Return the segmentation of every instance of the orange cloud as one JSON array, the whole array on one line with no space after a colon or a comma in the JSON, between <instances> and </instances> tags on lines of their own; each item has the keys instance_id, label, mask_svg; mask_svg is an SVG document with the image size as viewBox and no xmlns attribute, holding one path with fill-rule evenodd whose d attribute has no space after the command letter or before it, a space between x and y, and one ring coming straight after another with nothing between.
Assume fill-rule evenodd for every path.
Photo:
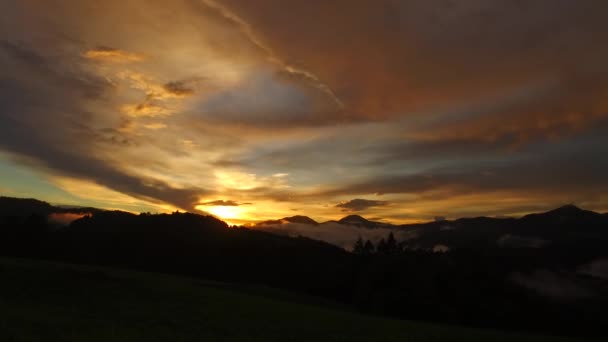
<instances>
[{"instance_id":1,"label":"orange cloud","mask_svg":"<svg viewBox=\"0 0 608 342\"><path fill-rule=\"evenodd\" d=\"M130 104L121 106L121 111L126 114L133 117L151 117L166 116L170 115L169 110L163 107L146 103L140 104ZM151 128L160 128L159 126L155 126Z\"/></svg>"},{"instance_id":2,"label":"orange cloud","mask_svg":"<svg viewBox=\"0 0 608 342\"><path fill-rule=\"evenodd\" d=\"M147 129L153 130L157 130L166 128L167 126L166 124L160 123L150 123L148 124L144 124L143 127Z\"/></svg>"},{"instance_id":3,"label":"orange cloud","mask_svg":"<svg viewBox=\"0 0 608 342\"><path fill-rule=\"evenodd\" d=\"M138 62L144 59L142 55L118 49L106 47L99 47L87 51L82 55L89 59L106 61L110 62L121 63Z\"/></svg>"}]
</instances>

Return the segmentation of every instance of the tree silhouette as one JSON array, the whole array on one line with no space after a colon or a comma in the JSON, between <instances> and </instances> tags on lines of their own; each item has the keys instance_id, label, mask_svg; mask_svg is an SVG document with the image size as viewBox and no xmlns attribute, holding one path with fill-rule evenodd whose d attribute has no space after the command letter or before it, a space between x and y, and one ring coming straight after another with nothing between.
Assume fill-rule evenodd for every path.
<instances>
[{"instance_id":1,"label":"tree silhouette","mask_svg":"<svg viewBox=\"0 0 608 342\"><path fill-rule=\"evenodd\" d=\"M359 236L353 248L353 253L357 255L361 255L365 254L365 248L364 243L361 237L362 236Z\"/></svg>"},{"instance_id":2,"label":"tree silhouette","mask_svg":"<svg viewBox=\"0 0 608 342\"><path fill-rule=\"evenodd\" d=\"M365 243L363 248L364 252L363 254L367 256L374 254L375 248L372 242L368 239Z\"/></svg>"},{"instance_id":3,"label":"tree silhouette","mask_svg":"<svg viewBox=\"0 0 608 342\"><path fill-rule=\"evenodd\" d=\"M386 247L385 245L386 250L386 254L388 254L392 255L397 253L398 251L397 241L396 240L392 231L390 233L386 241Z\"/></svg>"},{"instance_id":4,"label":"tree silhouette","mask_svg":"<svg viewBox=\"0 0 608 342\"><path fill-rule=\"evenodd\" d=\"M376 251L380 254L387 254L387 243L385 239L383 237L378 243L376 249Z\"/></svg>"}]
</instances>

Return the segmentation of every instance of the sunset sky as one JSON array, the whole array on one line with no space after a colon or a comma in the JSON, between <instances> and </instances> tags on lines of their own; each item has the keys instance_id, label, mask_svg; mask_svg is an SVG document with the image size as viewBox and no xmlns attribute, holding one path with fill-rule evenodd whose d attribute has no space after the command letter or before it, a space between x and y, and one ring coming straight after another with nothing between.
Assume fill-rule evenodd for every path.
<instances>
[{"instance_id":1,"label":"sunset sky","mask_svg":"<svg viewBox=\"0 0 608 342\"><path fill-rule=\"evenodd\" d=\"M432 220L436 216L519 215L571 203L598 211L608 211L608 2L603 0L406 0L400 1L342 0L322 1L300 0L24 0L0 2L0 195L37 198L57 204L85 205L132 211L168 212L176 209L210 213L237 224L304 214L322 222L351 214L397 223Z\"/></svg>"}]
</instances>

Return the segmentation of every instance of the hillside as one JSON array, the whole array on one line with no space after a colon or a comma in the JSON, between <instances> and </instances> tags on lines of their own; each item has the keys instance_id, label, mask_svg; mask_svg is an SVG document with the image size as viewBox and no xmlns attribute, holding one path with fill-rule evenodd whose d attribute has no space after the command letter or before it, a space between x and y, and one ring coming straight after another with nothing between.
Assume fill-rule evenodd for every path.
<instances>
[{"instance_id":1,"label":"hillside","mask_svg":"<svg viewBox=\"0 0 608 342\"><path fill-rule=\"evenodd\" d=\"M159 274L127 271L108 268L77 266L66 264L3 258L0 262L0 273L3 280L0 284L0 341L261 341L437 341L569 341L571 340L533 335L522 335L419 323L371 317L325 306L297 303L298 296L289 297L283 292L270 289L236 288L225 284ZM309 298L304 299L309 303L315 302Z\"/></svg>"}]
</instances>

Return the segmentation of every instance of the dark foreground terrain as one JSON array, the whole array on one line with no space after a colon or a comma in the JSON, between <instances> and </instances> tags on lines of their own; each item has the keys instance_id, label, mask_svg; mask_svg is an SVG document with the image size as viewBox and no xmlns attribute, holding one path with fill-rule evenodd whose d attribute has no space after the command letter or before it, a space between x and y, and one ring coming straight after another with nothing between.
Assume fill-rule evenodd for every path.
<instances>
[{"instance_id":1,"label":"dark foreground terrain","mask_svg":"<svg viewBox=\"0 0 608 342\"><path fill-rule=\"evenodd\" d=\"M231 227L216 218L187 213L157 214L139 214L83 208L65 209L39 201L0 197L0 256L33 259L162 273L232 284L232 288L249 287L253 284L298 294L298 302L308 303L311 297L337 303L353 312L408 321L425 321L441 325L589 339L606 339L608 335L608 216L570 206L517 219L475 218L390 228L390 235L375 245L360 240L353 253L328 243L307 238L281 235L242 227ZM95 308L98 295L106 317L122 321L121 315L135 312L169 312L158 323L158 327L178 327L190 314L173 322L170 308L154 309L154 298L166 298L154 291L138 303L147 290L102 277L98 273L84 272L90 279L77 272L72 276L60 277L38 268L37 272L2 275L3 299L13 298L11 290L32 287L31 294L21 299L33 298L42 304L51 300L79 320L88 317L85 308ZM244 320L234 299L216 299L231 314L210 319L240 331ZM276 335L306 337L295 324L268 321L253 325L263 330L278 329ZM36 332L36 317L59 320L60 314L46 314L46 308L34 308L22 317L22 322L32 322L31 331ZM353 324L360 330L363 323L339 323L328 320L326 335L331 336L332 329ZM296 313L277 314L278 320L290 315L305 326L309 318L303 318ZM135 333L149 326L126 323L121 327ZM179 290L181 300L197 301L188 290ZM149 285L155 291L165 291L164 285L151 279ZM250 314L257 319L266 318L265 307ZM28 309L27 303L14 302L14 312ZM373 336L381 332L365 330L352 335ZM73 328L87 327L87 323L74 321ZM51 333L41 324L41 337ZM160 302L171 307L171 298ZM243 314L255 306L245 305ZM436 253L434 246L447 247ZM96 287L108 287L107 294ZM118 305L126 298L126 308ZM254 334L246 329L243 336ZM322 316L314 314L311 322Z\"/></svg>"},{"instance_id":2,"label":"dark foreground terrain","mask_svg":"<svg viewBox=\"0 0 608 342\"><path fill-rule=\"evenodd\" d=\"M0 266L0 341L252 341L453 341L574 341L569 339L488 331L372 317L351 312L322 300L261 287L236 287L226 284L168 275L39 261L1 258Z\"/></svg>"}]
</instances>

